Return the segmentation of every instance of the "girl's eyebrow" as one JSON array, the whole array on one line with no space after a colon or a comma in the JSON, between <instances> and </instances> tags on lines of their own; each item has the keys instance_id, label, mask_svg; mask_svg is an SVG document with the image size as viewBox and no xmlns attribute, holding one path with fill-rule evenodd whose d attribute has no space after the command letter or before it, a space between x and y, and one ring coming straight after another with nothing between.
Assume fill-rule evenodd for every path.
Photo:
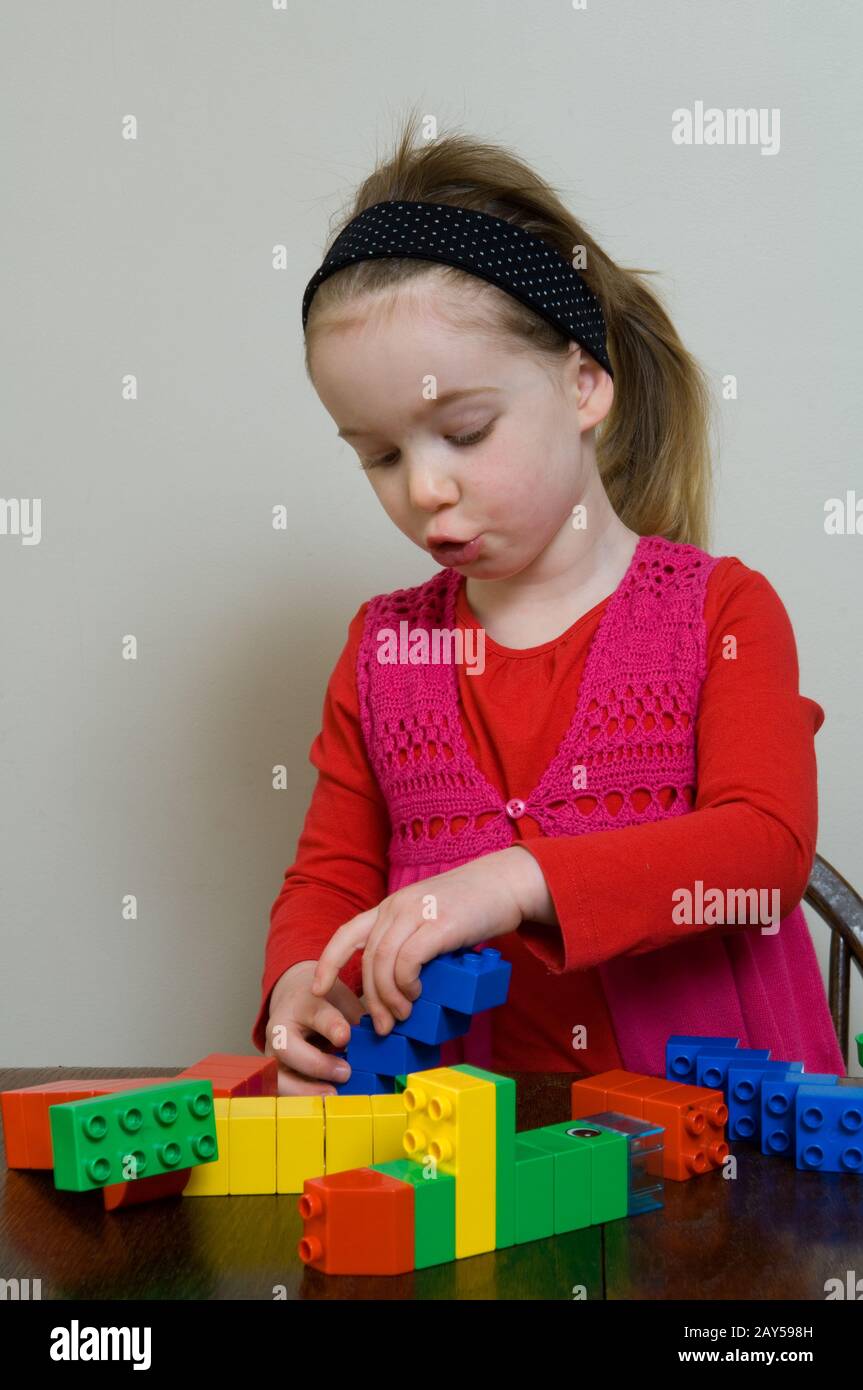
<instances>
[{"instance_id":1,"label":"girl's eyebrow","mask_svg":"<svg viewBox=\"0 0 863 1390\"><path fill-rule=\"evenodd\" d=\"M501 388L489 386L475 388L453 389L425 403L426 408L429 404L433 408L447 404L455 400L474 395L490 392L499 393ZM337 431L338 437L345 438L360 436L369 432L356 428L342 428Z\"/></svg>"}]
</instances>

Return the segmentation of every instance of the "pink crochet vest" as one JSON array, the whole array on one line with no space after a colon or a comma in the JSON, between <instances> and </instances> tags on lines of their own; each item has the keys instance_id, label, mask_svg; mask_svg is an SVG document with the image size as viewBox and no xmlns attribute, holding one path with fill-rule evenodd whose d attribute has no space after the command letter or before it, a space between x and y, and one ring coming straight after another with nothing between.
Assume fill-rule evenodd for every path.
<instances>
[{"instance_id":1,"label":"pink crochet vest","mask_svg":"<svg viewBox=\"0 0 863 1390\"><path fill-rule=\"evenodd\" d=\"M681 816L691 811L682 789L697 787L695 727L699 695L706 671L706 629L703 615L706 583L718 559L693 546L646 535L640 538L626 574L609 600L589 650L571 722L557 752L523 806L547 836L576 835ZM370 762L388 805L391 825L388 893L516 842L508 806L471 757L461 726L457 669L451 658L389 665L378 660L381 629L412 635L422 628L434 653L433 629L455 633L455 600L462 575L446 568L419 586L377 596L369 602L357 668L360 714ZM802 1060L807 1071L845 1073L807 923L798 904L773 935L753 930L699 935L655 952L616 958L598 967L625 1069L663 1075L666 1038L672 1033L738 1036L741 1046L769 1047L776 1059ZM477 1016L466 1039L444 1045L443 1063L465 1060L492 1067L494 1010ZM630 797L639 788L655 794L643 811L635 810ZM678 792L665 810L655 793L670 785ZM586 786L573 791L573 769L586 768ZM588 816L575 804L586 797L596 798ZM614 794L615 814L605 803Z\"/></svg>"}]
</instances>

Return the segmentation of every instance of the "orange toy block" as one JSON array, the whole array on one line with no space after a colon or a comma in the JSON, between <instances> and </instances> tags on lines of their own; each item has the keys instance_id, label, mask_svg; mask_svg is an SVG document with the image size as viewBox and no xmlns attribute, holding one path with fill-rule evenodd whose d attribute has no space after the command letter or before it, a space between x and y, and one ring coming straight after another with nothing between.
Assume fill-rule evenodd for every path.
<instances>
[{"instance_id":1,"label":"orange toy block","mask_svg":"<svg viewBox=\"0 0 863 1390\"><path fill-rule=\"evenodd\" d=\"M277 1095L278 1060L274 1057L251 1056L213 1053L181 1072L175 1079L195 1078L211 1080L214 1097L265 1097Z\"/></svg>"},{"instance_id":2,"label":"orange toy block","mask_svg":"<svg viewBox=\"0 0 863 1390\"><path fill-rule=\"evenodd\" d=\"M89 1098L124 1090L150 1086L164 1082L166 1077L138 1078L70 1078L5 1092L0 1095L7 1167L21 1169L53 1169L53 1160L50 1131L49 1106Z\"/></svg>"},{"instance_id":3,"label":"orange toy block","mask_svg":"<svg viewBox=\"0 0 863 1390\"><path fill-rule=\"evenodd\" d=\"M680 1085L644 1098L643 1118L664 1126L663 1176L681 1182L720 1166L729 1152L724 1130L728 1115L723 1093L719 1090L687 1085Z\"/></svg>"},{"instance_id":4,"label":"orange toy block","mask_svg":"<svg viewBox=\"0 0 863 1390\"><path fill-rule=\"evenodd\" d=\"M102 1189L105 1210L114 1210L168 1197L181 1195L190 1178L191 1169L187 1168L149 1177L108 1185Z\"/></svg>"},{"instance_id":5,"label":"orange toy block","mask_svg":"<svg viewBox=\"0 0 863 1390\"><path fill-rule=\"evenodd\" d=\"M643 1107L646 1099L654 1097L678 1086L679 1082L659 1077L643 1076L610 1089L608 1093L608 1109L639 1118L645 1117Z\"/></svg>"},{"instance_id":6,"label":"orange toy block","mask_svg":"<svg viewBox=\"0 0 863 1390\"><path fill-rule=\"evenodd\" d=\"M606 1103L609 1088L644 1079L637 1074L618 1069L614 1069L609 1071L592 1076L581 1078L573 1083L571 1089L571 1099L572 1119L599 1113L613 1108Z\"/></svg>"},{"instance_id":7,"label":"orange toy block","mask_svg":"<svg viewBox=\"0 0 863 1390\"><path fill-rule=\"evenodd\" d=\"M414 1267L414 1185L366 1167L354 1169L306 1180L298 1205L304 1224L304 1233L297 1249L303 1263L329 1274L394 1274L410 1272Z\"/></svg>"}]
</instances>

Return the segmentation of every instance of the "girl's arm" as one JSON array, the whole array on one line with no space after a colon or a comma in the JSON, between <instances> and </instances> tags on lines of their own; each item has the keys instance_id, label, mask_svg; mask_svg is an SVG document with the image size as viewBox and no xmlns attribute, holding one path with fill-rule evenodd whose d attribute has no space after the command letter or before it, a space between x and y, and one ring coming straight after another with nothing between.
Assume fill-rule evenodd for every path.
<instances>
[{"instance_id":1,"label":"girl's arm","mask_svg":"<svg viewBox=\"0 0 863 1390\"><path fill-rule=\"evenodd\" d=\"M356 660L367 604L363 604L351 621L345 646L330 678L324 700L321 730L310 748L309 759L318 770L318 777L301 833L294 862L285 872L283 885L271 909L262 985L262 1001L252 1034L253 1044L263 1052L271 991L284 972L299 961L316 959L339 925L381 901L387 894L387 849L391 830L386 805L368 761L358 714L356 686ZM358 954L338 974L356 992L361 982L361 958Z\"/></svg>"},{"instance_id":2,"label":"girl's arm","mask_svg":"<svg viewBox=\"0 0 863 1390\"><path fill-rule=\"evenodd\" d=\"M717 566L708 583L705 615L708 626L708 664L697 717L697 793L692 811L678 819L577 836L525 838L519 845L540 867L545 884L531 896L531 879L524 877L526 920L519 932L526 945L555 973L597 966L615 956L656 950L702 931L752 930L750 924L677 924L672 917L675 890L702 888L778 890L779 917L785 917L803 897L813 861L817 834L817 775L813 736L825 719L821 705L799 694L798 658L793 630L782 601L765 577L735 559ZM736 660L724 657L728 637L736 638Z\"/></svg>"}]
</instances>

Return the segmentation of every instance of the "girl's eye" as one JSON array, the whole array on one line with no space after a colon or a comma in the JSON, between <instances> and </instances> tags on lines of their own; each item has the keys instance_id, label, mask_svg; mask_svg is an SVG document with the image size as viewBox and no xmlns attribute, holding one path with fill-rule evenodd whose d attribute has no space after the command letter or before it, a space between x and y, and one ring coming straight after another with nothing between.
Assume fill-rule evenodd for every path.
<instances>
[{"instance_id":1,"label":"girl's eye","mask_svg":"<svg viewBox=\"0 0 863 1390\"><path fill-rule=\"evenodd\" d=\"M459 447L467 447L478 442L489 433L491 426L489 425L480 430L461 436L445 436L449 441ZM366 471L377 466L385 466L395 462L394 455L385 455L381 459L361 461L360 467Z\"/></svg>"}]
</instances>

